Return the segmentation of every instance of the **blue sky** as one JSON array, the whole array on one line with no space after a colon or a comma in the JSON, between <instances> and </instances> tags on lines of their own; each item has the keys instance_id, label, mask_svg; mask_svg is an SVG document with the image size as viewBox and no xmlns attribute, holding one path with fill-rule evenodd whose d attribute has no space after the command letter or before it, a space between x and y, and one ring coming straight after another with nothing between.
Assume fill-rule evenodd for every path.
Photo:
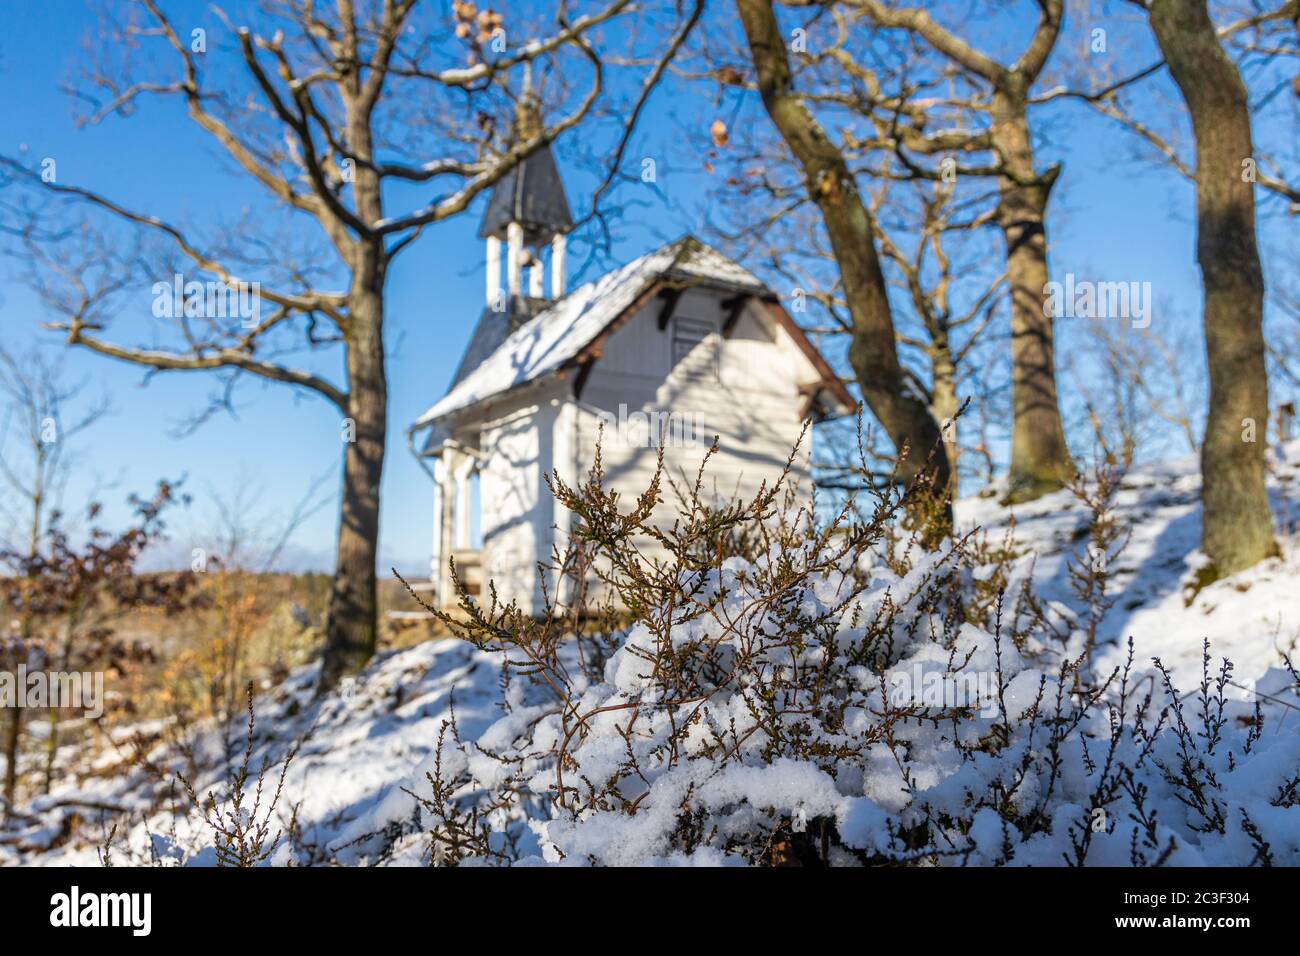
<instances>
[{"instance_id":1,"label":"blue sky","mask_svg":"<svg viewBox=\"0 0 1300 956\"><path fill-rule=\"evenodd\" d=\"M268 526L290 510L318 475L335 476L340 458L338 414L321 401L250 380L240 391L238 418L217 415L188 437L173 434L186 415L201 409L215 382L194 372L157 377L144 386L140 370L74 349L66 354L65 367L71 376L89 379L88 396L110 395L114 412L83 439L71 500L106 482L110 502L150 486L158 477L185 475L195 503L173 526L177 547L186 551L210 532L213 498L256 497L255 522ZM217 156L217 149L173 105L153 104L133 117L78 130L63 85L75 75L91 20L81 0L54 0L41 4L0 0L6 28L0 39L0 153L57 157L59 181L96 188L128 204L189 222L228 212L256 198L250 185ZM1144 279L1188 321L1199 321L1191 187L1168 170L1133 161L1133 143L1078 106L1056 109L1042 157L1066 162L1049 223L1053 271L1093 272L1117 279ZM479 312L483 297L482 246L475 236L482 199L469 214L431 229L399 262L389 281L390 445L383 485L382 567L425 568L430 532L430 481L405 448L404 427L443 393ZM619 224L613 258L622 261L687 230L704 234L712 180L699 159L681 153L681 126L711 119L710 99L692 100L678 88L655 100L628 157L629 168L643 156L662 156L658 186L669 205L647 192ZM17 277L15 263L0 260L0 331L11 349L35 344L62 352L55 336L38 328L44 314ZM292 563L325 569L331 565L336 513L332 504L318 511L295 535ZM601 150L601 143L577 144L571 136L556 149L576 214L587 211L594 175L577 157ZM1131 19L1115 22L1118 30L1141 31ZM572 259L582 263L585 251L579 242Z\"/></svg>"}]
</instances>

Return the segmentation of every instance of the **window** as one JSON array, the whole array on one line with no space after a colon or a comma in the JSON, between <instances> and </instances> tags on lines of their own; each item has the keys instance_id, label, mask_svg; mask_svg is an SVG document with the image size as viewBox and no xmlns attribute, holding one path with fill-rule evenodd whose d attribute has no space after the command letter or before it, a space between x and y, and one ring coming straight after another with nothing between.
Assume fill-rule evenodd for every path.
<instances>
[{"instance_id":1,"label":"window","mask_svg":"<svg viewBox=\"0 0 1300 956\"><path fill-rule=\"evenodd\" d=\"M710 323L694 319L678 318L674 322L672 345L672 367L677 374L694 379L717 379L718 342L714 326Z\"/></svg>"}]
</instances>

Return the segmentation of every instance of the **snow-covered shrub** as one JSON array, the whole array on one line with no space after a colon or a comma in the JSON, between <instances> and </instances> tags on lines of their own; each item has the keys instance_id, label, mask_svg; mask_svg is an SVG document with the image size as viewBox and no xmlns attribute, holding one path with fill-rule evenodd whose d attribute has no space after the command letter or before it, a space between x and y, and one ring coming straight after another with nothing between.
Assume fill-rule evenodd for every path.
<instances>
[{"instance_id":1,"label":"snow-covered shrub","mask_svg":"<svg viewBox=\"0 0 1300 956\"><path fill-rule=\"evenodd\" d=\"M1300 863L1300 732L1265 727L1260 711L1225 699L1230 664L1211 675L1208 647L1202 687L1182 698L1161 666L1144 673L1129 662L1113 674L1093 675L1087 661L1093 629L1061 607L1004 608L1003 594L1023 593L1028 561L967 536L930 551L916 545L923 531L900 531L901 495L882 491L867 513L848 506L831 522L818 524L780 482L746 502L706 502L697 477L670 529L650 519L661 501L660 476L630 507L602 485L600 462L578 489L554 479L552 491L575 515L572 545L555 560L564 578L581 567L611 599L599 620L621 607L631 623L612 631L592 627L571 582L540 617L463 597L460 617L445 617L461 638L501 654L508 712L475 741L463 741L447 727L421 804L432 824L432 858L437 862L560 862L584 864L941 865L1118 865Z\"/></svg>"},{"instance_id":2,"label":"snow-covered shrub","mask_svg":"<svg viewBox=\"0 0 1300 956\"><path fill-rule=\"evenodd\" d=\"M253 774L251 763L254 751L256 720L252 682L247 687L246 743L241 760L231 766L230 776L221 795L211 789L201 796L190 781L181 776L180 780L196 812L200 813L211 837L211 863L219 866L243 868L258 866L273 860L285 837L285 829L278 823L277 810L284 792L285 779L297 751L296 745L283 758L278 776L271 776L272 762L266 756ZM289 816L287 829L291 835L296 827L296 807ZM287 862L289 856L285 852L282 862Z\"/></svg>"},{"instance_id":3,"label":"snow-covered shrub","mask_svg":"<svg viewBox=\"0 0 1300 956\"><path fill-rule=\"evenodd\" d=\"M175 739L161 743L156 750L157 763L144 748L137 751L134 762L140 771L135 790L148 795L148 804L134 813L128 808L101 807L112 814L100 818L101 836L94 850L100 866L159 867L186 866L247 868L274 865L307 865L331 862L298 840L298 806L286 797L286 780L303 740L299 739L278 748L273 735L258 739L254 688L251 682L246 686L246 716L242 749L224 721L211 734L198 738L219 752L205 773L211 784L199 787L178 765L184 763L191 775L209 760L199 761L191 746Z\"/></svg>"}]
</instances>

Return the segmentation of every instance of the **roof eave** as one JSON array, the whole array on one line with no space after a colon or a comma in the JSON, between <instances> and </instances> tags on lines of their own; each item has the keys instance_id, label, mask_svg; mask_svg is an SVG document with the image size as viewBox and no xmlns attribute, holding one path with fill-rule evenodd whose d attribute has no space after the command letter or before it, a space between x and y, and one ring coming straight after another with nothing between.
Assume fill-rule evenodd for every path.
<instances>
[{"instance_id":1,"label":"roof eave","mask_svg":"<svg viewBox=\"0 0 1300 956\"><path fill-rule=\"evenodd\" d=\"M514 384L501 391L493 393L447 411L433 418L416 422L408 428L408 434L412 436L427 429L445 428L449 441L452 434L471 417L472 412L486 412L492 404L517 396L530 390L539 390L554 379L563 379L567 373L567 366L562 366L544 372L532 379ZM426 450L436 435L431 435L425 446ZM425 451L424 456L427 457L434 453Z\"/></svg>"}]
</instances>

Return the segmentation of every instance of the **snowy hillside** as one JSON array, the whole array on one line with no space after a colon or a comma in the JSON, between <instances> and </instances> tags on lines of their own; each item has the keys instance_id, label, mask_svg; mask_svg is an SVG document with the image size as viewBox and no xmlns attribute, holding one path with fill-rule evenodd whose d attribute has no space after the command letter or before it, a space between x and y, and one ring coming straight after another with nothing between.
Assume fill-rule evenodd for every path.
<instances>
[{"instance_id":1,"label":"snowy hillside","mask_svg":"<svg viewBox=\"0 0 1300 956\"><path fill-rule=\"evenodd\" d=\"M1098 664L1117 664L1128 636L1137 640L1139 658L1160 657L1189 688L1200 679L1202 639L1211 640L1213 653L1233 660L1238 680L1255 679L1279 663L1279 651L1293 652L1300 642L1300 628L1292 613L1300 607L1300 554L1296 553L1300 518L1300 440L1272 458L1271 498L1282 556L1203 589L1188 603L1194 576L1205 560L1198 548L1201 533L1198 461L1194 456L1135 470L1124 479L1116 502L1121 519L1131 531L1131 540L1115 567L1119 598L1103 623L1099 637L1112 646ZM958 520L964 527L982 527L997 535L1013 520L1015 538L1037 558L1033 573L1034 588L1044 597L1071 603L1064 567L1068 554L1078 549L1088 521L1087 509L1065 491L1010 509L1001 508L994 498L968 498L957 505Z\"/></svg>"},{"instance_id":2,"label":"snowy hillside","mask_svg":"<svg viewBox=\"0 0 1300 956\"><path fill-rule=\"evenodd\" d=\"M1295 523L1300 442L1274 464L1273 499L1283 556L1187 597L1198 563L1198 472L1192 459L1136 470L1124 480L1117 506L1133 537L1117 567L1118 600L1102 625L1098 672L1122 665L1131 636L1139 675L1159 656L1183 693L1196 690L1202 679L1202 640L1210 639L1213 658L1228 657L1236 666L1224 696L1242 699L1255 681L1266 726L1263 738L1244 743L1268 772L1238 766L1236 757L1216 768L1220 778L1239 782L1223 842L1197 837L1175 795L1154 785L1152 800L1166 800L1147 833L1120 833L1098 850L1097 862L1128 863L1128 844L1149 834L1154 855L1177 832L1168 863L1250 862L1253 845L1234 820L1243 813L1283 858L1300 857L1300 808L1270 796L1294 769L1300 749L1300 698L1281 662L1299 640L1293 614L1300 591L1300 561ZM267 789L274 786L280 762L296 740L302 742L286 774L278 821L297 808L298 833L277 848L272 863L417 864L429 861L429 820L412 793L428 797L441 732L453 713L460 740L496 748L526 737L539 745L548 725L514 683L508 716L503 719L500 657L449 639L381 655L339 695L313 702L314 669L304 669L258 700L254 772L264 757L271 761ZM129 756L123 732L117 735L119 750L100 754L95 771L35 803L24 828L0 844L0 861L97 864L110 821L119 821L111 861L212 864L211 837L195 813L173 815L164 771L219 765L221 736L210 731L196 735L194 764L159 742L150 755L163 774L137 768L124 775L109 772ZM861 775L828 779L810 763L777 762L765 768L739 767L709 780L724 801L791 806L791 818L822 816L835 819L846 846L884 853L884 833L907 802L898 787L873 779L871 767L889 765L889 755L877 750L864 757ZM957 511L962 527L982 526L997 538L1010 526L1026 555L1019 563L1045 599L1070 605L1065 561L1082 540L1088 512L1064 491L1008 511L990 497L965 500ZM627 816L592 813L581 823L516 828L517 857L535 862L558 859L552 842L564 838L586 858L615 862L738 862L711 849L691 855L650 853L662 815L648 811L633 817L642 831L626 830ZM935 756L913 782L933 804L957 813L973 773ZM1028 839L1013 862L1060 863L1067 824L1087 801L1063 797L1042 809L1057 819L1055 839ZM998 862L1005 823L980 809L973 814L962 861ZM442 752L445 773L481 772L484 759L456 746L446 732ZM637 683L615 656L605 690L588 689L586 700L614 700ZM619 741L612 752L583 745L590 766L614 766L627 744ZM962 632L973 662L992 659L991 644L974 630ZM669 772L655 782L682 794L704 784ZM1040 676L1026 664L1011 684L1030 699ZM1058 786L1086 793L1091 776L1066 772ZM224 776L210 770L197 781L200 793ZM235 726L231 744L237 758L243 749L243 726ZM998 757L977 786L1013 760ZM933 742L916 736L910 742L914 757ZM969 729L975 741L988 727L976 719ZM899 667L933 659L918 651ZM1249 714L1249 704L1230 706L1229 714ZM732 814L738 828L754 821ZM1226 736L1250 732L1229 726ZM1032 727L1024 751L1034 748Z\"/></svg>"},{"instance_id":3,"label":"snowy hillside","mask_svg":"<svg viewBox=\"0 0 1300 956\"><path fill-rule=\"evenodd\" d=\"M265 758L280 762L296 742L303 741L286 776L285 792L298 808L304 841L334 848L366 833L371 821L408 817L414 803L400 788L420 785L442 721L448 719L453 703L462 734L476 734L498 716L497 661L455 640L428 642L411 649L379 655L361 676L344 685L340 694L313 701L316 667L302 669L257 705L253 769ZM34 847L60 839L63 823L73 816L117 819L119 815L89 808L117 807L131 819L134 848L147 860L149 843L164 861L181 858L199 864L216 862L204 848L207 836L196 817L171 816L168 788L144 768L124 776L106 777L111 767L129 757L128 731L115 735L120 748L101 757L96 775L33 803L40 822L22 835L21 844ZM90 842L73 839L43 858L53 864L97 865L103 832L88 826ZM197 736L197 760L219 762L224 749L221 735L208 731ZM236 723L231 732L231 750L237 758L245 746L245 727ZM187 764L163 746L154 755L183 773ZM16 850L16 846L0 847L0 861ZM338 857L351 862L358 856L345 850Z\"/></svg>"}]
</instances>

